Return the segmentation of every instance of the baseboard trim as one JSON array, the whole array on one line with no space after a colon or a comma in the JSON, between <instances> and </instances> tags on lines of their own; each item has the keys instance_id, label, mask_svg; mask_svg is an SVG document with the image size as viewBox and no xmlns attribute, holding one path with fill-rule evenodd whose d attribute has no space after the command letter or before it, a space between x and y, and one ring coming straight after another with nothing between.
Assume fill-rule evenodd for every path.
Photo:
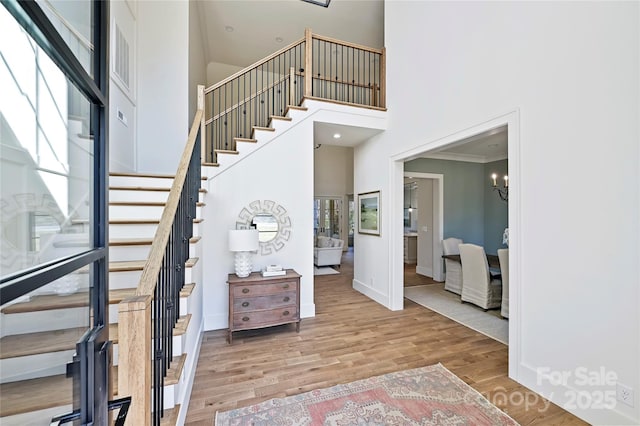
<instances>
[{"instance_id":1,"label":"baseboard trim","mask_svg":"<svg viewBox=\"0 0 640 426\"><path fill-rule=\"evenodd\" d=\"M429 267L417 266L416 269L416 273L430 278L433 278L433 268Z\"/></svg>"},{"instance_id":2,"label":"baseboard trim","mask_svg":"<svg viewBox=\"0 0 640 426\"><path fill-rule=\"evenodd\" d=\"M587 375L600 374L598 370L575 369L564 371L541 369L539 373L537 368L521 363L518 369L519 375L516 381L569 412L591 424L639 425L639 419L635 419L620 411L619 407L625 408L619 401L613 401L617 404L612 408L604 408L607 404L606 396L602 400L604 390L613 391L615 400L615 386L610 386L606 389L602 386L585 387L578 388L571 385L576 381ZM557 376L561 373L567 375L566 383L554 384L549 375ZM599 406L591 406L591 402L599 402ZM588 400L584 398L588 394Z\"/></svg>"},{"instance_id":3,"label":"baseboard trim","mask_svg":"<svg viewBox=\"0 0 640 426\"><path fill-rule=\"evenodd\" d=\"M390 304L390 300L388 295L382 293L375 289L365 285L365 284L355 279L354 279L352 283L353 288L368 297L380 304L388 308L388 309L392 309Z\"/></svg>"},{"instance_id":4,"label":"baseboard trim","mask_svg":"<svg viewBox=\"0 0 640 426\"><path fill-rule=\"evenodd\" d=\"M315 317L315 305L316 304L312 303L311 304L307 304L301 305L300 310L300 314L301 318L308 318Z\"/></svg>"},{"instance_id":5,"label":"baseboard trim","mask_svg":"<svg viewBox=\"0 0 640 426\"><path fill-rule=\"evenodd\" d=\"M215 314L213 315L208 315L204 317L204 330L207 331L226 329L228 328L228 316L223 314Z\"/></svg>"},{"instance_id":6,"label":"baseboard trim","mask_svg":"<svg viewBox=\"0 0 640 426\"><path fill-rule=\"evenodd\" d=\"M190 372L186 382L186 386L183 398L180 404L180 411L176 425L185 425L190 399L195 378L195 374L200 353L204 329L204 325L202 322L198 331L198 339L194 349L194 354L192 358Z\"/></svg>"}]
</instances>

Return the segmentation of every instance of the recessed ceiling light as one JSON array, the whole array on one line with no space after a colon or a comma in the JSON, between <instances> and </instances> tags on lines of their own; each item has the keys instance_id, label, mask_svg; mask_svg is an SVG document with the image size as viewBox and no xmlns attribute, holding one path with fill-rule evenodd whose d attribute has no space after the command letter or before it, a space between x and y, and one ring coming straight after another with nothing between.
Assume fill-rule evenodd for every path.
<instances>
[{"instance_id":1,"label":"recessed ceiling light","mask_svg":"<svg viewBox=\"0 0 640 426\"><path fill-rule=\"evenodd\" d=\"M228 32L232 32L234 31L234 27L230 26L225 26L225 31Z\"/></svg>"},{"instance_id":2,"label":"recessed ceiling light","mask_svg":"<svg viewBox=\"0 0 640 426\"><path fill-rule=\"evenodd\" d=\"M283 38L281 37L276 37L275 40L276 42L281 43L283 42Z\"/></svg>"},{"instance_id":3,"label":"recessed ceiling light","mask_svg":"<svg viewBox=\"0 0 640 426\"><path fill-rule=\"evenodd\" d=\"M338 139L341 138L341 134L337 133L336 132L333 136L334 139Z\"/></svg>"}]
</instances>

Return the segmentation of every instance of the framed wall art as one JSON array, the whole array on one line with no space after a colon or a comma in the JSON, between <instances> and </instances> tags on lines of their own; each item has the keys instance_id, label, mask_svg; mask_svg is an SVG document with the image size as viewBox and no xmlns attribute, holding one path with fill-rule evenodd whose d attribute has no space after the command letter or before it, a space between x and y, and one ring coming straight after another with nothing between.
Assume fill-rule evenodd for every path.
<instances>
[{"instance_id":1,"label":"framed wall art","mask_svg":"<svg viewBox=\"0 0 640 426\"><path fill-rule=\"evenodd\" d=\"M358 218L358 232L361 234L380 235L380 191L374 191L372 192L362 193L358 194L359 215Z\"/></svg>"}]
</instances>

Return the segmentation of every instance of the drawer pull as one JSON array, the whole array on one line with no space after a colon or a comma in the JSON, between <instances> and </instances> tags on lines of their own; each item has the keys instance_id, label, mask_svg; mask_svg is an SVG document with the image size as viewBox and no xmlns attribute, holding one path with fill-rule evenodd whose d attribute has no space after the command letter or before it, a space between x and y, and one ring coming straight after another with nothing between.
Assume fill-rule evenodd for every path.
<instances>
[{"instance_id":1,"label":"drawer pull","mask_svg":"<svg viewBox=\"0 0 640 426\"><path fill-rule=\"evenodd\" d=\"M287 310L283 312L283 316L287 316L291 313Z\"/></svg>"},{"instance_id":2,"label":"drawer pull","mask_svg":"<svg viewBox=\"0 0 640 426\"><path fill-rule=\"evenodd\" d=\"M285 297L283 300L284 302L288 302L290 299L290 297Z\"/></svg>"},{"instance_id":3,"label":"drawer pull","mask_svg":"<svg viewBox=\"0 0 640 426\"><path fill-rule=\"evenodd\" d=\"M284 289L288 289L289 288L289 284L284 284L283 287Z\"/></svg>"},{"instance_id":4,"label":"drawer pull","mask_svg":"<svg viewBox=\"0 0 640 426\"><path fill-rule=\"evenodd\" d=\"M250 290L247 288L243 288L242 293L247 294L245 293L249 293Z\"/></svg>"},{"instance_id":5,"label":"drawer pull","mask_svg":"<svg viewBox=\"0 0 640 426\"><path fill-rule=\"evenodd\" d=\"M250 320L250 318L246 316L242 318L242 321L246 322Z\"/></svg>"},{"instance_id":6,"label":"drawer pull","mask_svg":"<svg viewBox=\"0 0 640 426\"><path fill-rule=\"evenodd\" d=\"M243 302L242 305L242 307L247 307L249 306L249 302Z\"/></svg>"}]
</instances>

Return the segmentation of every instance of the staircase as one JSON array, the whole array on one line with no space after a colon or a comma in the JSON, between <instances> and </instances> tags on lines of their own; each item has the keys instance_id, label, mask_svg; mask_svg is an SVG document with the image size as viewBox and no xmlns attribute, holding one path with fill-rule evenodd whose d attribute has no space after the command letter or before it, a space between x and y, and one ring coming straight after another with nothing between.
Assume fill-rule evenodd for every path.
<instances>
[{"instance_id":1,"label":"staircase","mask_svg":"<svg viewBox=\"0 0 640 426\"><path fill-rule=\"evenodd\" d=\"M89 315L88 273L82 270L74 274L80 283L74 293L56 291L55 282L42 288L28 300L8 305L1 309L3 336L0 340L0 422L3 426L16 425L47 425L53 416L72 411L72 379L65 377L65 365L72 360L76 342L85 330ZM112 379L114 398L118 397L117 386L118 352L118 303L134 294L172 182L172 175L141 175L112 173L110 177L109 272L109 332L113 347ZM189 243L189 259L186 263L186 284L180 293L180 318L173 332L173 360L166 377L163 397L165 412L162 424L176 424L182 404L186 411L200 338L201 308L197 294L201 292L201 275L199 261L202 243L199 232L201 209L205 205L200 201L197 206L197 217L194 221L194 234ZM200 200L204 197L207 191L200 189Z\"/></svg>"}]
</instances>

